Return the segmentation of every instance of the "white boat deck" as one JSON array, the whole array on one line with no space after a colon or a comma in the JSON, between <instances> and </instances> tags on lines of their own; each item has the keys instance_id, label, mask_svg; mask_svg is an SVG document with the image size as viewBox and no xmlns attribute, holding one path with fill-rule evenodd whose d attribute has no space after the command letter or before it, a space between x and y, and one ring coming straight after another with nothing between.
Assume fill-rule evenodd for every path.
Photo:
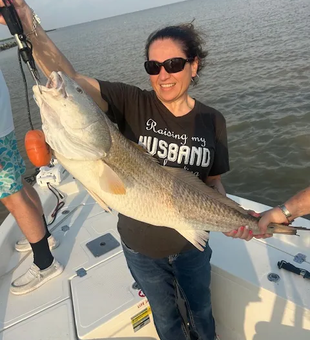
<instances>
[{"instance_id":1,"label":"white boat deck","mask_svg":"<svg viewBox=\"0 0 310 340\"><path fill-rule=\"evenodd\" d=\"M129 273L123 256L119 235L116 228L117 217L116 213L106 213L69 174L58 188L65 195L66 204L51 227L55 237L61 239L61 245L53 252L55 256L65 267L63 274L44 285L38 290L23 296L15 296L9 293L11 281L26 271L32 262L32 254L20 254L14 251L14 243L20 238L21 233L10 215L1 226L0 235L0 340L95 339L135 339L154 340L158 339L146 301L133 286L134 281ZM285 260L310 271L310 233L300 232L301 237L287 236L277 236L267 241L255 240L248 242L228 238L220 233L211 233L210 243L213 250L212 265L212 295L214 312L220 335L222 340L250 340L287 339L310 340L310 281L296 275L277 268L277 261ZM56 200L49 190L37 187L47 216L55 208ZM115 248L100 256L94 256L87 247L87 243L103 235L108 235L108 239L98 241L97 250L103 250L115 243ZM246 207L259 211L265 210L264 205L230 196ZM306 261L301 264L294 263L294 257L298 252L307 255ZM277 283L267 280L270 273L278 274L280 279ZM310 227L309 221L298 218L294 224ZM137 315L136 321L131 319Z\"/></svg>"}]
</instances>

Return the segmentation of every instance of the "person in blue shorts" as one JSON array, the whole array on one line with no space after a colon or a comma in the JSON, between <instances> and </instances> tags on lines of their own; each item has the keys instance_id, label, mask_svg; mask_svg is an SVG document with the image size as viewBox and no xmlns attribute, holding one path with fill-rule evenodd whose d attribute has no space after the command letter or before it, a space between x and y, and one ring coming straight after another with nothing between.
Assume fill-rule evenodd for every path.
<instances>
[{"instance_id":1,"label":"person in blue shorts","mask_svg":"<svg viewBox=\"0 0 310 340\"><path fill-rule=\"evenodd\" d=\"M0 200L8 210L14 217L17 223L27 239L16 243L15 248L19 251L27 251L32 249L34 255L34 259L33 263L27 272L12 282L11 287L11 292L17 295L26 294L36 289L46 282L62 273L63 267L59 262L54 259L50 249L56 248L59 244L48 231L40 199L36 191L32 186L21 178L26 169L25 164L18 150L15 134L9 91L2 73L0 69Z\"/></svg>"}]
</instances>

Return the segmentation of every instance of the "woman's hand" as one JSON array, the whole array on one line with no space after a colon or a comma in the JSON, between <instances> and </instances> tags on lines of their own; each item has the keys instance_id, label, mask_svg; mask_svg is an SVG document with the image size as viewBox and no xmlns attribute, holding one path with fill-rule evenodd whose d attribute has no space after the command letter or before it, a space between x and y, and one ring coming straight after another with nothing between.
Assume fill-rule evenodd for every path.
<instances>
[{"instance_id":1,"label":"woman's hand","mask_svg":"<svg viewBox=\"0 0 310 340\"><path fill-rule=\"evenodd\" d=\"M269 223L268 222L266 228L264 222L261 226L260 224L261 218L258 225L260 227L261 233L262 234L258 234L254 235L252 231L246 226L242 226L240 227L236 230L231 230L233 231L222 233L225 235L229 237L242 239L248 241L252 239L253 237L258 238L268 238L273 236L270 234L266 234L267 227ZM257 213L249 209L248 213L255 217L259 217L265 214L266 213Z\"/></svg>"},{"instance_id":2,"label":"woman's hand","mask_svg":"<svg viewBox=\"0 0 310 340\"><path fill-rule=\"evenodd\" d=\"M229 232L224 232L223 234L229 237L235 238L239 238L247 241L251 240L253 237L253 232L250 230L245 226L242 226L237 229L238 230L233 230Z\"/></svg>"}]
</instances>

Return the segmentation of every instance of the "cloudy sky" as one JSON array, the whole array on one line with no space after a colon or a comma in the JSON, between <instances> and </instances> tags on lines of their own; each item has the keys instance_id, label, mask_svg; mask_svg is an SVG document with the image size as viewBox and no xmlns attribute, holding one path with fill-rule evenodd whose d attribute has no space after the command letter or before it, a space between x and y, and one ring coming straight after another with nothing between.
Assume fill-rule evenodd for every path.
<instances>
[{"instance_id":1,"label":"cloudy sky","mask_svg":"<svg viewBox=\"0 0 310 340\"><path fill-rule=\"evenodd\" d=\"M38 14L42 21L42 26L46 29L56 28L89 21L117 15L153 7L161 6L166 4L178 2L183 0L28 0L27 2ZM10 37L10 34L7 28L0 25L0 39Z\"/></svg>"}]
</instances>

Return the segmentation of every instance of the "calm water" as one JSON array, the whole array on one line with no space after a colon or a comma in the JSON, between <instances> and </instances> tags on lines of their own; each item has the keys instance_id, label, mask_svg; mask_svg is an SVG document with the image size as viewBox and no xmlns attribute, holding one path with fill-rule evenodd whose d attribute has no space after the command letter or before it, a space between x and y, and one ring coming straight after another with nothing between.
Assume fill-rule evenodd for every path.
<instances>
[{"instance_id":1,"label":"calm water","mask_svg":"<svg viewBox=\"0 0 310 340\"><path fill-rule=\"evenodd\" d=\"M309 185L310 161L310 66L309 62L310 44L309 34L310 14L310 0L193 0L149 10L70 27L51 32L50 35L78 71L91 76L112 81L121 81L149 88L148 78L143 69L143 56L144 42L150 32L159 27L195 19L196 24L207 36L209 54L207 67L200 79L199 85L190 91L194 97L222 112L227 120L230 153L231 171L222 178L228 192L272 205L280 203L299 190ZM0 52L0 66L6 78L11 93L15 124L21 152L26 160L23 144L24 135L29 130L24 90L15 49ZM39 114L31 98L32 117L36 128L40 127ZM27 160L27 174L31 174L33 169ZM0 208L0 221L5 215L4 209ZM28 76L29 84L33 83Z\"/></svg>"}]
</instances>

